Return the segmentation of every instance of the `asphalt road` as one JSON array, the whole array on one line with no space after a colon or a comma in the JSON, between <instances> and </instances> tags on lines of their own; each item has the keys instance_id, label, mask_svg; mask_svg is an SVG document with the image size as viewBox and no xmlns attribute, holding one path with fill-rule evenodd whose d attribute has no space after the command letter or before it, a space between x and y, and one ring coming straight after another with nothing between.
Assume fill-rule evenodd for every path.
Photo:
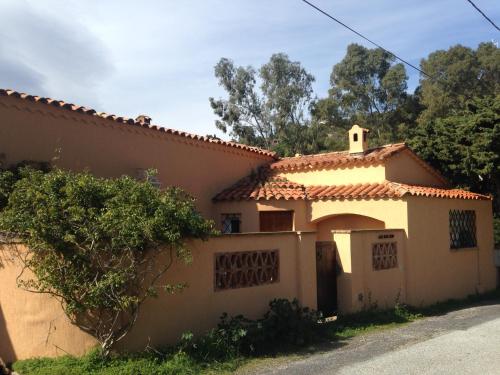
<instances>
[{"instance_id":1,"label":"asphalt road","mask_svg":"<svg viewBox=\"0 0 500 375\"><path fill-rule=\"evenodd\" d=\"M271 365L256 370L257 374L303 375L308 374L338 374L342 375L391 374L403 375L408 374L428 375L463 374L500 375L500 303L496 303L454 311L444 315L422 319L402 327L359 336L347 341L336 348L295 361Z\"/></svg>"}]
</instances>

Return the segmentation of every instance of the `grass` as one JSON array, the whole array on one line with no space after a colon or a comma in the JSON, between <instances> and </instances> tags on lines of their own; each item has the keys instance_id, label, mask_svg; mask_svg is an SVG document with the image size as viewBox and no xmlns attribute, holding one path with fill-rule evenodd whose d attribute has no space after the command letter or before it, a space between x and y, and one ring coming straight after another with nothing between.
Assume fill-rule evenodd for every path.
<instances>
[{"instance_id":1,"label":"grass","mask_svg":"<svg viewBox=\"0 0 500 375\"><path fill-rule=\"evenodd\" d=\"M450 300L438 303L431 306L418 308L398 305L394 308L382 311L374 309L369 309L355 314L338 317L335 321L321 324L321 337L311 345L306 348L292 347L279 347L272 353L266 353L255 358L241 355L230 356L223 359L202 359L179 348L169 350L163 353L157 352L148 352L117 355L107 359L103 358L97 350L79 358L68 356L56 358L42 358L19 361L14 364L14 369L21 375L132 375L219 374L228 374L232 373L242 366L251 368L260 362L277 362L302 356L319 350L332 349L338 342L358 335L383 329L387 329L406 324L425 317L440 315L462 308L480 304L488 301L500 299L500 289L490 293L474 295L462 300Z\"/></svg>"},{"instance_id":2,"label":"grass","mask_svg":"<svg viewBox=\"0 0 500 375\"><path fill-rule=\"evenodd\" d=\"M183 351L178 351L160 355L156 353L141 353L116 356L106 359L101 356L100 351L96 349L88 354L79 358L68 356L56 358L44 358L19 361L14 364L14 370L23 375L129 375L167 375L230 374L243 364L243 358L234 358L220 362L215 361L203 363L196 360Z\"/></svg>"}]
</instances>

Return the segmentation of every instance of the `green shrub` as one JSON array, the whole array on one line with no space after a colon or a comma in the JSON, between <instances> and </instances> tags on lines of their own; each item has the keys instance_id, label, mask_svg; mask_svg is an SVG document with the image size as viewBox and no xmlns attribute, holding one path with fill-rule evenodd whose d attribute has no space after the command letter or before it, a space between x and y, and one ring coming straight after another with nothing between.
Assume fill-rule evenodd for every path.
<instances>
[{"instance_id":1,"label":"green shrub","mask_svg":"<svg viewBox=\"0 0 500 375\"><path fill-rule=\"evenodd\" d=\"M254 355L271 352L290 347L299 347L312 342L320 336L320 326L318 322L321 317L318 312L300 306L298 300L274 299L269 304L269 311L260 319L252 320L240 315L231 317L224 313L217 328L211 330L203 336L195 339L192 334L184 334L180 349L188 352L194 357L200 360L225 360L242 355Z\"/></svg>"},{"instance_id":2,"label":"green shrub","mask_svg":"<svg viewBox=\"0 0 500 375\"><path fill-rule=\"evenodd\" d=\"M168 272L175 258L189 262L191 254L186 245L186 239L196 238L205 240L215 233L212 222L203 218L196 208L194 199L178 188L158 189L147 181L139 181L126 176L114 179L98 178L86 172L78 173L56 169L49 171L23 168L0 173L0 205L8 197L5 207L0 208L0 231L14 235L28 247L20 255L16 246L10 246L21 263L22 270L17 280L19 287L32 292L52 295L59 300L71 322L96 338L106 352L117 342L125 337L135 324L142 304L148 299L164 291L170 292L180 289L183 285L168 285L163 282L163 275Z\"/></svg>"}]
</instances>

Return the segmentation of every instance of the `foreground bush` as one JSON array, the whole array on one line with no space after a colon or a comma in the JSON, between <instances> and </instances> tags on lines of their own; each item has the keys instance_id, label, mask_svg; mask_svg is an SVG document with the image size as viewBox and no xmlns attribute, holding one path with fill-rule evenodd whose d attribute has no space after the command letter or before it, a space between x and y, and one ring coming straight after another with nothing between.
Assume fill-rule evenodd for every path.
<instances>
[{"instance_id":1,"label":"foreground bush","mask_svg":"<svg viewBox=\"0 0 500 375\"><path fill-rule=\"evenodd\" d=\"M204 219L196 209L193 198L178 188L158 189L146 180L138 181L126 176L114 179L99 178L87 173L76 173L60 170L43 171L30 168L21 168L14 171L8 170L0 173L0 231L9 233L28 246L26 250L11 246L13 252L23 268L18 278L18 286L32 292L50 294L59 300L71 322L97 339L106 354L114 344L125 337L136 322L142 303L162 291L173 292L183 285L167 285L164 278L175 258L190 261L190 253L185 244L189 238L206 239L214 233L212 222Z\"/></svg>"}]
</instances>

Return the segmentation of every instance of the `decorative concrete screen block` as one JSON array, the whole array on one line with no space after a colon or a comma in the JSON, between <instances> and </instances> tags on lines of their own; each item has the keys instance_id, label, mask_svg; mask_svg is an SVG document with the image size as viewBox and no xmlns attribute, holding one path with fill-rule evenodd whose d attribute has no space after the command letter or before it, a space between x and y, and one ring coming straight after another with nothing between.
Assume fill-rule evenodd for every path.
<instances>
[{"instance_id":1,"label":"decorative concrete screen block","mask_svg":"<svg viewBox=\"0 0 500 375\"><path fill-rule=\"evenodd\" d=\"M474 210L451 210L449 213L450 246L451 249L470 248L477 246L476 235L476 216Z\"/></svg>"},{"instance_id":2,"label":"decorative concrete screen block","mask_svg":"<svg viewBox=\"0 0 500 375\"><path fill-rule=\"evenodd\" d=\"M249 287L274 283L279 282L279 250L261 250L257 251L252 251L225 253L215 253L215 291L222 290Z\"/></svg>"},{"instance_id":3,"label":"decorative concrete screen block","mask_svg":"<svg viewBox=\"0 0 500 375\"><path fill-rule=\"evenodd\" d=\"M380 243L373 243L372 248L372 262L374 270L382 270L386 269L395 268L398 266L397 249L397 242L382 242Z\"/></svg>"}]
</instances>

